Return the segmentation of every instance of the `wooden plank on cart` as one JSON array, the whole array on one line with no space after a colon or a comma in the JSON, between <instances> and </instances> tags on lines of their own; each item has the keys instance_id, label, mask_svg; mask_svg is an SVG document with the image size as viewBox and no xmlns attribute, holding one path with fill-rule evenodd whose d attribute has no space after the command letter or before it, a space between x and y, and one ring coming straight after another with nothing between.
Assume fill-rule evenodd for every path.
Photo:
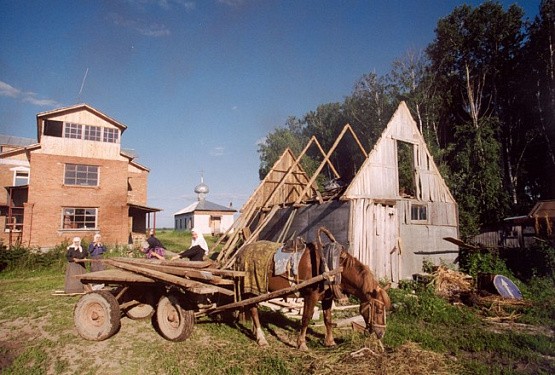
<instances>
[{"instance_id":1,"label":"wooden plank on cart","mask_svg":"<svg viewBox=\"0 0 555 375\"><path fill-rule=\"evenodd\" d=\"M180 286L192 292L200 294L219 293L226 295L233 296L234 292L230 290L216 286L207 284L197 281L190 280L175 275L167 274L163 272L148 269L138 265L134 265L123 262L110 259L111 260L105 260L106 263L114 267L129 271L161 281L171 284Z\"/></svg>"},{"instance_id":2,"label":"wooden plank on cart","mask_svg":"<svg viewBox=\"0 0 555 375\"><path fill-rule=\"evenodd\" d=\"M166 273L174 275L179 276L195 279L215 285L234 285L234 281L230 279L225 279L219 276L215 275L206 269L191 269L180 267L171 266L162 264L148 263L143 263L141 267ZM129 262L123 260L117 260L122 262L127 263Z\"/></svg>"},{"instance_id":3,"label":"wooden plank on cart","mask_svg":"<svg viewBox=\"0 0 555 375\"><path fill-rule=\"evenodd\" d=\"M74 276L78 279L83 283L98 283L96 282L105 283L113 282L116 283L153 283L157 282L154 279L141 275L131 272L119 269L109 269L105 270L87 273Z\"/></svg>"},{"instance_id":4,"label":"wooden plank on cart","mask_svg":"<svg viewBox=\"0 0 555 375\"><path fill-rule=\"evenodd\" d=\"M254 297L241 301L223 305L215 308L209 309L204 312L206 315L210 315L231 309L235 309L246 306L258 303L293 293L303 288L321 281L341 272L342 272L342 266L336 269L316 276L291 287L268 293Z\"/></svg>"}]
</instances>

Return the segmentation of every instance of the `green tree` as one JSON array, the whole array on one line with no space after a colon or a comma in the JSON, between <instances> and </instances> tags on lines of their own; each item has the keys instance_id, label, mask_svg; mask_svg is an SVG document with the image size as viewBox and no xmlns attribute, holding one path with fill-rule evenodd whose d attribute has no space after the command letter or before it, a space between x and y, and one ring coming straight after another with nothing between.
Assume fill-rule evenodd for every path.
<instances>
[{"instance_id":1,"label":"green tree","mask_svg":"<svg viewBox=\"0 0 555 375\"><path fill-rule=\"evenodd\" d=\"M434 87L441 95L442 102L440 107L439 122L446 135L446 147L451 151L447 158L453 173L452 187L460 206L462 227L472 233L479 225L497 221L507 213L507 203L511 192L516 189L507 172L513 168L511 156L518 151L513 148L513 138L522 136L511 132L513 123L506 111L508 104L514 101L514 75L524 38L522 30L524 26L522 9L514 4L505 12L500 4L488 1L475 8L465 5L455 8L451 14L438 22L435 39L426 50L430 59L430 71L435 73Z\"/></svg>"},{"instance_id":2,"label":"green tree","mask_svg":"<svg viewBox=\"0 0 555 375\"><path fill-rule=\"evenodd\" d=\"M258 151L260 160L259 177L262 180L268 173L274 164L288 147L295 155L299 155L308 140L302 135L302 124L296 117L290 117L284 127L277 128L272 132L268 134L264 141L258 144Z\"/></svg>"}]
</instances>

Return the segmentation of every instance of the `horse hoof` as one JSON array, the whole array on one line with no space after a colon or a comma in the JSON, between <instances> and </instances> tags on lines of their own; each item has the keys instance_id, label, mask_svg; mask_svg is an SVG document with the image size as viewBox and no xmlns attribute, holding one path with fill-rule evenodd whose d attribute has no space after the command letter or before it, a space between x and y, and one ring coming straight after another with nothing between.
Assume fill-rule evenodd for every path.
<instances>
[{"instance_id":1,"label":"horse hoof","mask_svg":"<svg viewBox=\"0 0 555 375\"><path fill-rule=\"evenodd\" d=\"M304 343L302 344L297 348L301 351L308 351L308 348L306 344Z\"/></svg>"},{"instance_id":2,"label":"horse hoof","mask_svg":"<svg viewBox=\"0 0 555 375\"><path fill-rule=\"evenodd\" d=\"M327 343L325 341L324 346L327 347L335 347L336 345L335 341L331 341L333 342Z\"/></svg>"},{"instance_id":3,"label":"horse hoof","mask_svg":"<svg viewBox=\"0 0 555 375\"><path fill-rule=\"evenodd\" d=\"M265 340L258 340L257 342L260 347L265 347L269 346L268 342Z\"/></svg>"}]
</instances>

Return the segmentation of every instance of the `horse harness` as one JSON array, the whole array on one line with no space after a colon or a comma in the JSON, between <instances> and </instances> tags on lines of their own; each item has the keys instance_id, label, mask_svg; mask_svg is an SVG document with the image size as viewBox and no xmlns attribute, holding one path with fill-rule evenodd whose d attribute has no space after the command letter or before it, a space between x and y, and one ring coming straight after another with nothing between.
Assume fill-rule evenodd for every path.
<instances>
[{"instance_id":1,"label":"horse harness","mask_svg":"<svg viewBox=\"0 0 555 375\"><path fill-rule=\"evenodd\" d=\"M370 331L374 325L375 327L386 329L386 316L384 312L384 320L383 324L379 324L375 322L377 316L376 312L378 308L385 312L385 303L375 298L371 297L369 303L365 304L361 309L361 314L363 317L366 312L369 316L367 323L367 329ZM370 309L369 315L367 310ZM379 287L378 290L379 292Z\"/></svg>"}]
</instances>

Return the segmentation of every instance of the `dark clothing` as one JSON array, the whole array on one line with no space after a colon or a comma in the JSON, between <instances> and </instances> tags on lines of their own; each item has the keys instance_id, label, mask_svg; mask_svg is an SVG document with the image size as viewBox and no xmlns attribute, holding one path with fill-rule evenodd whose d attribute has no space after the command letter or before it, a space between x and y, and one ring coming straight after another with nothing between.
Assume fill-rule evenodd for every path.
<instances>
[{"instance_id":1,"label":"dark clothing","mask_svg":"<svg viewBox=\"0 0 555 375\"><path fill-rule=\"evenodd\" d=\"M84 293L84 286L77 278L73 277L87 272L86 268L84 263L76 263L74 259L85 259L87 256L87 251L81 248L82 249L71 246L67 248L66 258L68 262L66 269L65 285L64 288L65 293Z\"/></svg>"},{"instance_id":2,"label":"dark clothing","mask_svg":"<svg viewBox=\"0 0 555 375\"><path fill-rule=\"evenodd\" d=\"M161 242L153 235L151 235L147 240L147 241L149 245L149 249L154 249L158 247L161 248L165 248Z\"/></svg>"},{"instance_id":3,"label":"dark clothing","mask_svg":"<svg viewBox=\"0 0 555 375\"><path fill-rule=\"evenodd\" d=\"M91 259L96 260L102 259L103 255L106 251L106 250L105 246L101 244L97 244L93 242L93 243L89 244L88 252L91 258ZM91 264L91 272L101 271L105 269L105 268L104 264L99 261L92 261Z\"/></svg>"},{"instance_id":4,"label":"dark clothing","mask_svg":"<svg viewBox=\"0 0 555 375\"><path fill-rule=\"evenodd\" d=\"M88 251L89 255L94 258L95 257L101 256L102 254L106 252L106 248L104 245L95 243L94 242L90 244L89 243Z\"/></svg>"},{"instance_id":5,"label":"dark clothing","mask_svg":"<svg viewBox=\"0 0 555 375\"><path fill-rule=\"evenodd\" d=\"M200 246L199 245L195 245L179 254L180 259L181 258L189 258L189 260L194 261L202 261L205 254L205 250Z\"/></svg>"},{"instance_id":6,"label":"dark clothing","mask_svg":"<svg viewBox=\"0 0 555 375\"><path fill-rule=\"evenodd\" d=\"M76 259L83 259L87 258L88 252L83 249L81 248L83 247L76 248L73 246L71 246L67 248L66 258L68 262L73 263L75 258ZM85 267L84 263L79 263L84 269Z\"/></svg>"}]
</instances>

